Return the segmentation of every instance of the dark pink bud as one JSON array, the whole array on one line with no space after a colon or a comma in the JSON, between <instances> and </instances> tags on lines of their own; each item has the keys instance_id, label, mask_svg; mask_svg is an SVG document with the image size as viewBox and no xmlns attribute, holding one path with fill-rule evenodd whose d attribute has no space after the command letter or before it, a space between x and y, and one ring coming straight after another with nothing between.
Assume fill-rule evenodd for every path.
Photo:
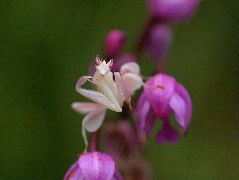
<instances>
[{"instance_id":1,"label":"dark pink bud","mask_svg":"<svg viewBox=\"0 0 239 180\"><path fill-rule=\"evenodd\" d=\"M146 37L144 46L145 50L152 59L159 62L165 59L166 59L170 45L171 45L172 37L172 33L169 27L165 25L157 24L153 26L150 31L147 38Z\"/></svg>"},{"instance_id":2,"label":"dark pink bud","mask_svg":"<svg viewBox=\"0 0 239 180\"><path fill-rule=\"evenodd\" d=\"M126 38L124 32L123 32L119 30L112 30L107 34L105 39L104 48L107 58L113 58L117 56L118 56L122 49Z\"/></svg>"},{"instance_id":3,"label":"dark pink bud","mask_svg":"<svg viewBox=\"0 0 239 180\"><path fill-rule=\"evenodd\" d=\"M184 21L188 19L192 16L198 5L200 1L201 0L147 0L148 2L149 8L152 14L153 15L163 20L167 20L171 21L178 22Z\"/></svg>"}]
</instances>

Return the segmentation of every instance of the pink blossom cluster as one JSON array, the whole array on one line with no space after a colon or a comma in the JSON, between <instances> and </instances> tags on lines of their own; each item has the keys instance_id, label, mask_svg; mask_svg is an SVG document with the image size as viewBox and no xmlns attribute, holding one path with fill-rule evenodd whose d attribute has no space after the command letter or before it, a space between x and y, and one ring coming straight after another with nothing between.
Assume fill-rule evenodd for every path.
<instances>
[{"instance_id":1,"label":"pink blossom cluster","mask_svg":"<svg viewBox=\"0 0 239 180\"><path fill-rule=\"evenodd\" d=\"M194 13L199 4L199 0L146 0L147 5L151 16L147 22L138 40L133 53L125 52L126 35L122 30L115 29L106 34L104 45L104 61L97 56L95 60L94 65L90 67L91 70L90 75L80 77L76 85L76 92L90 100L89 102L74 102L71 107L77 112L85 116L82 121L82 134L85 145L85 149L76 161L67 172L64 178L66 180L117 180L152 179L152 173L148 162L143 159L143 151L157 121L161 121L161 127L156 136L156 140L157 144L176 143L180 140L180 135L188 132L189 127L192 115L192 104L190 95L186 88L172 76L165 73L164 65L172 40L172 32L170 28L170 24L175 22L180 23L189 19ZM138 61L142 59L142 54L146 54L152 59L155 64L151 77L145 77L142 72L145 68L139 66ZM94 87L94 89L86 89L83 85L90 82ZM107 111L115 111L117 116L112 117L108 115ZM179 128L174 127L171 122L173 116ZM91 134L89 143L87 133Z\"/></svg>"}]
</instances>

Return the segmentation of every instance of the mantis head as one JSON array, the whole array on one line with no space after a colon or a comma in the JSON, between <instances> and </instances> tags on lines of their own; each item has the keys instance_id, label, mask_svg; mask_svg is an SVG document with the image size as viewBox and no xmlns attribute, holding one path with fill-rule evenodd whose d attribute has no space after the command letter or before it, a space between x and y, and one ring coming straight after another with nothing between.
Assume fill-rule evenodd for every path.
<instances>
[{"instance_id":1,"label":"mantis head","mask_svg":"<svg viewBox=\"0 0 239 180\"><path fill-rule=\"evenodd\" d=\"M100 75L104 76L110 71L112 66L113 66L113 60L110 60L107 64L105 61L101 61L97 55L96 60L96 71L98 71Z\"/></svg>"}]
</instances>

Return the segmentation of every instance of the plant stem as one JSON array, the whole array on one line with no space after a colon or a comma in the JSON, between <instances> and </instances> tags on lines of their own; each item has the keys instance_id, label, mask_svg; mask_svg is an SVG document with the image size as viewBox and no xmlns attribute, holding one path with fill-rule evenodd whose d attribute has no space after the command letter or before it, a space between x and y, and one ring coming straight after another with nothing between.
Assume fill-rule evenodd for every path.
<instances>
[{"instance_id":1,"label":"plant stem","mask_svg":"<svg viewBox=\"0 0 239 180\"><path fill-rule=\"evenodd\" d=\"M144 27L144 29L135 47L135 54L138 58L139 57L144 46L144 44L152 27L157 23L161 21L157 18L153 16L151 16L149 20L146 23Z\"/></svg>"},{"instance_id":2,"label":"plant stem","mask_svg":"<svg viewBox=\"0 0 239 180\"><path fill-rule=\"evenodd\" d=\"M99 147L99 143L100 135L99 130L97 131L93 133L92 132L91 139L89 149L90 152L97 151L98 151Z\"/></svg>"}]
</instances>

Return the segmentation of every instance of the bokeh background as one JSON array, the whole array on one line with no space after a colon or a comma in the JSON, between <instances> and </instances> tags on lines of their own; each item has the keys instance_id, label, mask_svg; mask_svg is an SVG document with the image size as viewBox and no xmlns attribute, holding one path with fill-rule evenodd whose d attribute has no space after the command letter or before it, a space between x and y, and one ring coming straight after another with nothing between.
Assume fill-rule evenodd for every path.
<instances>
[{"instance_id":1,"label":"bokeh background","mask_svg":"<svg viewBox=\"0 0 239 180\"><path fill-rule=\"evenodd\" d=\"M62 179L65 172L75 160L79 152L83 150L83 145L81 135L81 117L70 108L71 102L81 100L80 96L75 91L75 83L80 76L87 73L88 65L91 59L97 54L101 55L104 36L111 28L118 28L126 31L128 35L128 50L131 50L148 16L144 1L128 0L115 1L109 0L84 0L11 0L7 1L0 1L0 145L0 180L25 179ZM234 180L239 179L239 114L238 110L239 106L239 65L238 61L239 53L239 2L235 0L203 0L197 14L187 23L174 25L174 41L168 61L166 70L187 87L191 94L193 101L193 118L188 136L181 139L180 144L159 146L155 143L155 139L152 135L144 157L151 162L155 179L171 180L176 179L192 179L196 180L227 179ZM141 64L149 64L141 69L146 74L151 71L152 64L147 58L143 58Z\"/></svg>"}]
</instances>

